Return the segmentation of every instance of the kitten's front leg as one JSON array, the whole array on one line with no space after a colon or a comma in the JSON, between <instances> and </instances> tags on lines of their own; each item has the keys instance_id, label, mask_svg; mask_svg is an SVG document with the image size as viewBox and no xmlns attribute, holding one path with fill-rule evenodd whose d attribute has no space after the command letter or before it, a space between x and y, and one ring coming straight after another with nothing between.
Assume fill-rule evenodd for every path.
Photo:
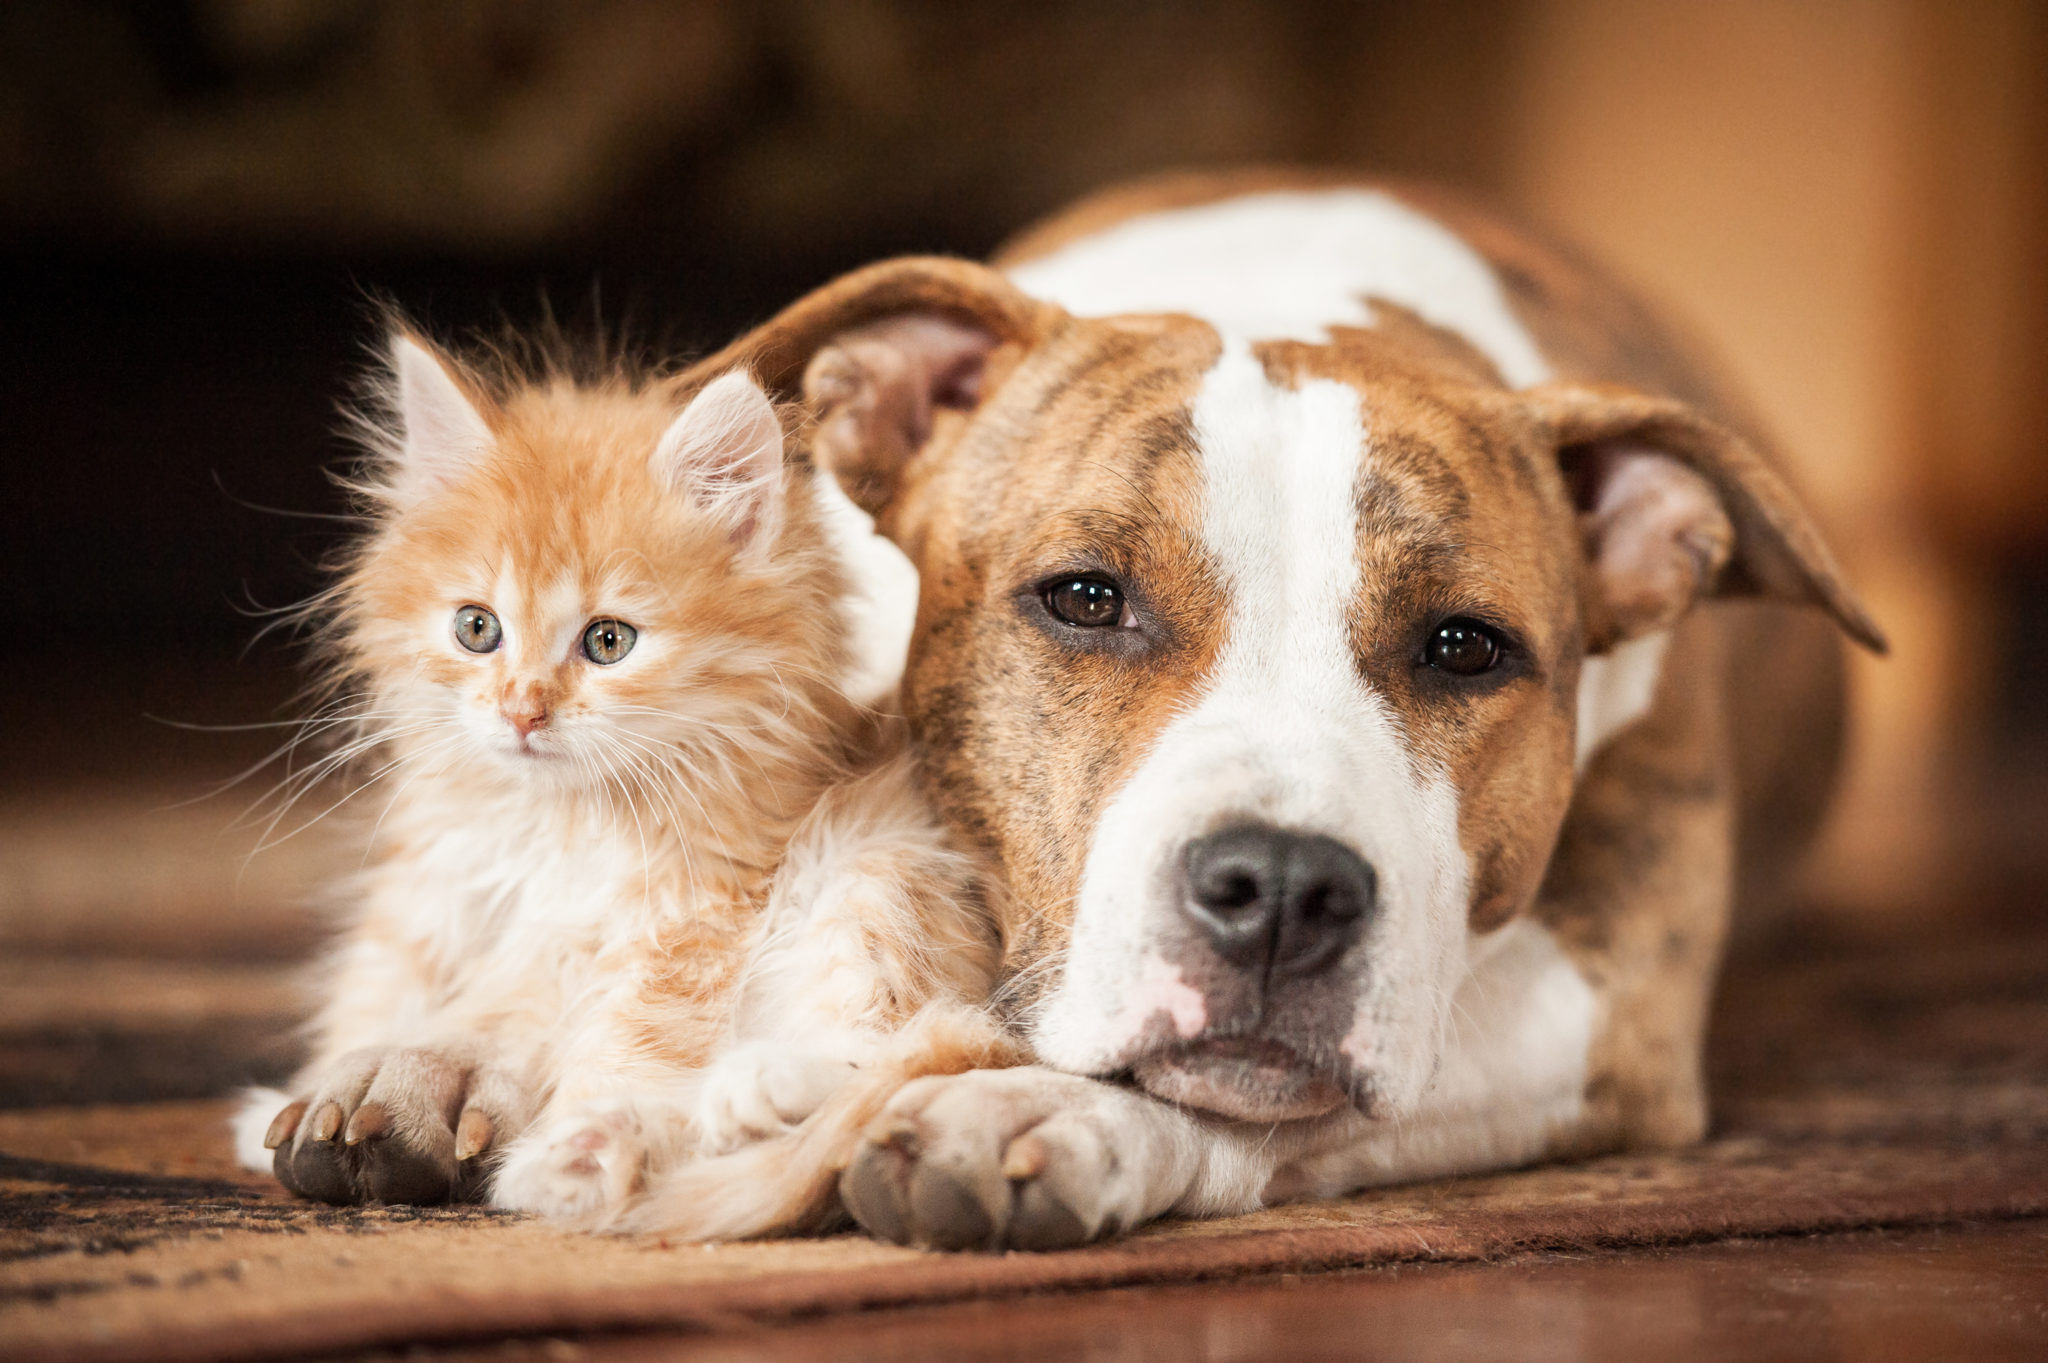
<instances>
[{"instance_id":1,"label":"kitten's front leg","mask_svg":"<svg viewBox=\"0 0 2048 1363\"><path fill-rule=\"evenodd\" d=\"M400 925L433 918L439 905L421 900L406 867L383 867L361 922L332 958L330 990L313 1027L313 1057L285 1092L253 1092L235 1124L245 1164L270 1168L290 1191L338 1205L373 1201L425 1204L480 1198L493 1153L530 1121L534 1106L522 1067L492 1026L493 1013L433 1004L418 945Z\"/></svg>"},{"instance_id":2,"label":"kitten's front leg","mask_svg":"<svg viewBox=\"0 0 2048 1363\"><path fill-rule=\"evenodd\" d=\"M494 1206L535 1213L577 1225L595 1226L638 1192L650 1176L689 1153L689 1114L700 1074L694 1067L716 1033L716 998L672 994L670 973L656 960L650 970L618 962L606 991L584 997L576 1026L553 1040L547 1064L550 1079L548 1102L531 1126L506 1145L492 1181L491 1200Z\"/></svg>"},{"instance_id":3,"label":"kitten's front leg","mask_svg":"<svg viewBox=\"0 0 2048 1363\"><path fill-rule=\"evenodd\" d=\"M719 1055L703 1073L690 1120L696 1132L695 1153L704 1157L725 1154L748 1144L781 1135L801 1123L860 1072L861 1064L877 1050L872 1038L848 1032L829 1048L808 1047L798 1042L763 1040L742 1043Z\"/></svg>"},{"instance_id":4,"label":"kitten's front leg","mask_svg":"<svg viewBox=\"0 0 2048 1363\"><path fill-rule=\"evenodd\" d=\"M523 1086L475 1042L425 1047L374 1047L355 1050L306 1073L297 1091L301 1094L275 1115L263 1142L274 1150L273 1171L286 1188L302 1196L341 1205L370 1201L425 1205L482 1199L496 1147L524 1127L532 1112Z\"/></svg>"},{"instance_id":5,"label":"kitten's front leg","mask_svg":"<svg viewBox=\"0 0 2048 1363\"><path fill-rule=\"evenodd\" d=\"M875 1059L923 1007L936 1001L980 1005L994 979L997 949L985 896L992 891L971 860L953 849L919 794L908 757L899 753L827 794L795 836L772 888L764 933L752 950L730 1042L706 1070L692 1116L699 1154L716 1155L790 1131Z\"/></svg>"},{"instance_id":6,"label":"kitten's front leg","mask_svg":"<svg viewBox=\"0 0 2048 1363\"><path fill-rule=\"evenodd\" d=\"M652 1173L677 1157L678 1137L688 1129L687 1107L658 1092L636 1093L624 1090L605 1096L591 1096L554 1103L531 1128L508 1145L492 1181L490 1199L493 1206L532 1213L575 1225L595 1226L638 1194Z\"/></svg>"}]
</instances>

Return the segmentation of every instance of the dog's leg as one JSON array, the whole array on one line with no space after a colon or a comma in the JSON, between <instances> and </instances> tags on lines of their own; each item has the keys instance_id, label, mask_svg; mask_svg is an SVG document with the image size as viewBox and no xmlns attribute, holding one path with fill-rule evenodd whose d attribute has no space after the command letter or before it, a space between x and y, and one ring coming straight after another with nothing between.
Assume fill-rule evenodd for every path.
<instances>
[{"instance_id":1,"label":"dog's leg","mask_svg":"<svg viewBox=\"0 0 2048 1363\"><path fill-rule=\"evenodd\" d=\"M1548 927L1601 997L1602 1023L1591 1046L1583 1115L1551 1153L1560 1155L1689 1144L1705 1134L1707 1113L1702 1057L1707 1008L1731 911L1736 877L1736 784L1725 717L1713 693L1725 664L1718 645L1696 637L1670 656L1655 711L1596 756L1582 778L1534 917Z\"/></svg>"},{"instance_id":2,"label":"dog's leg","mask_svg":"<svg viewBox=\"0 0 2048 1363\"><path fill-rule=\"evenodd\" d=\"M840 1182L841 1195L852 1214L871 1233L894 1242L952 1249L1057 1249L1116 1234L1175 1209L1212 1214L1254 1209L1272 1164L1255 1143L1128 1089L1037 1067L923 1079L905 1086L882 1112Z\"/></svg>"}]
</instances>

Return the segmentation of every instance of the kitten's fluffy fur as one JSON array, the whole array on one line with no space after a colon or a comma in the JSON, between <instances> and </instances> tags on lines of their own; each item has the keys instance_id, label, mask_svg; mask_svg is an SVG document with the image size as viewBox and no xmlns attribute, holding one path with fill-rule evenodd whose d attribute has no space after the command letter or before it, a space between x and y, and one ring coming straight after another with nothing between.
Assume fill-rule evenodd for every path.
<instances>
[{"instance_id":1,"label":"kitten's fluffy fur","mask_svg":"<svg viewBox=\"0 0 2048 1363\"><path fill-rule=\"evenodd\" d=\"M472 1195L577 1221L723 1236L793 1228L817 1217L830 1193L832 1162L890 1086L906 1075L1001 1062L1006 1045L972 1005L988 988L997 951L970 867L948 849L913 786L898 732L847 700L842 555L824 521L818 474L785 454L784 417L743 373L717 378L684 403L666 382L462 366L403 330L392 338L389 398L364 487L371 522L329 599L335 690L387 795L313 1028L313 1056L287 1094L256 1094L240 1123L244 1153L304 1194L333 1201L432 1201ZM584 653L586 628L609 620L638 631L629 651L606 665ZM485 607L502 636L479 652L457 639L457 611ZM470 642L492 642L472 615Z\"/></svg>"}]
</instances>

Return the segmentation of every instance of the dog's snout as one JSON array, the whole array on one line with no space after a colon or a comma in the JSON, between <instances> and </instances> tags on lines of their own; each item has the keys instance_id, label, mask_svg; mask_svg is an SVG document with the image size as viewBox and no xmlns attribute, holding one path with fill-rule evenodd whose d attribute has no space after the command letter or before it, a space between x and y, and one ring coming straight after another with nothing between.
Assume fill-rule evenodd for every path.
<instances>
[{"instance_id":1,"label":"dog's snout","mask_svg":"<svg viewBox=\"0 0 2048 1363\"><path fill-rule=\"evenodd\" d=\"M1253 966L1268 963L1277 975L1309 975L1329 966L1355 941L1376 900L1376 875L1372 867L1349 848L1334 839L1261 825L1228 829L1193 841L1186 851L1187 912L1216 952L1236 965Z\"/></svg>"}]
</instances>

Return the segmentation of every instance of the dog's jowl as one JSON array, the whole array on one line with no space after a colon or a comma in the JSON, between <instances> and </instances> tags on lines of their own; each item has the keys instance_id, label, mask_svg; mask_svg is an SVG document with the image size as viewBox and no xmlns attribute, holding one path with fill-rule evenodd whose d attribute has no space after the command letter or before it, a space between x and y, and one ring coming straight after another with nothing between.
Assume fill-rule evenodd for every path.
<instances>
[{"instance_id":1,"label":"dog's jowl","mask_svg":"<svg viewBox=\"0 0 2048 1363\"><path fill-rule=\"evenodd\" d=\"M1772 764L1783 734L1832 734L1840 687L1837 631L1883 646L1791 491L1638 305L1571 259L1462 206L1324 178L1240 175L1155 183L1089 201L1019 241L994 267L922 258L876 265L822 289L707 364L745 364L813 409L812 450L907 552L923 578L904 692L929 787L946 819L1008 882L1004 1000L1041 1064L913 1083L841 1185L858 1218L886 1237L945 1245L1069 1245L1169 1212L1212 1212L1568 1153L1693 1141L1705 1127L1699 1053L1704 1009L1736 883L1787 858L1804 829L1741 829L1749 789L1825 782L1827 763Z\"/></svg>"}]
</instances>

